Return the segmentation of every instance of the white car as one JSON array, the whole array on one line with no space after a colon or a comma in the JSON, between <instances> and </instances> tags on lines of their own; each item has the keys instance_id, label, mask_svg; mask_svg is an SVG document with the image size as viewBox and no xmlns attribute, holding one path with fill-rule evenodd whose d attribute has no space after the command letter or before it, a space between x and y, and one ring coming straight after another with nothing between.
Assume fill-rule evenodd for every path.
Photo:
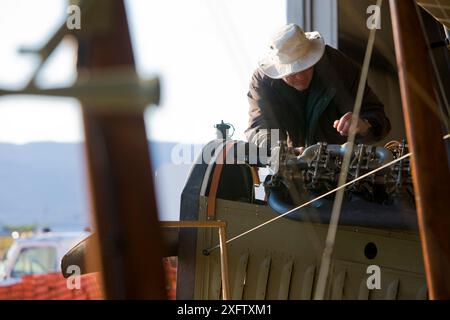
<instances>
[{"instance_id":1,"label":"white car","mask_svg":"<svg viewBox=\"0 0 450 320\"><path fill-rule=\"evenodd\" d=\"M53 273L62 271L60 266L62 257L75 245L90 235L88 232L46 232L26 238L17 239L8 250L4 258L0 263L0 285L7 285L19 282L23 276L28 275Z\"/></svg>"}]
</instances>

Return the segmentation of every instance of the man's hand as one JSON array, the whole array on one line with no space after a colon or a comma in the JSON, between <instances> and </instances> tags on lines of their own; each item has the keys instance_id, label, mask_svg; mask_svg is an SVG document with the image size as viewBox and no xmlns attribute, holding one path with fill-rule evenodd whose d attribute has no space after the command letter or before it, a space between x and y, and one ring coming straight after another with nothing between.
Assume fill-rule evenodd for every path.
<instances>
[{"instance_id":1,"label":"man's hand","mask_svg":"<svg viewBox=\"0 0 450 320\"><path fill-rule=\"evenodd\" d=\"M301 156L303 153L305 149L305 147L297 147L299 148L294 148L294 152L297 156Z\"/></svg>"},{"instance_id":2,"label":"man's hand","mask_svg":"<svg viewBox=\"0 0 450 320\"><path fill-rule=\"evenodd\" d=\"M289 148L289 151L293 152L296 156L301 156L303 153L305 149L305 147L296 147L294 148Z\"/></svg>"},{"instance_id":3,"label":"man's hand","mask_svg":"<svg viewBox=\"0 0 450 320\"><path fill-rule=\"evenodd\" d=\"M333 127L343 136L348 136L351 124L353 114L351 113L353 112L347 112L341 119L334 122ZM358 119L358 123L356 129L356 134L365 135L366 135L371 127L370 123L367 121L360 119Z\"/></svg>"}]
</instances>

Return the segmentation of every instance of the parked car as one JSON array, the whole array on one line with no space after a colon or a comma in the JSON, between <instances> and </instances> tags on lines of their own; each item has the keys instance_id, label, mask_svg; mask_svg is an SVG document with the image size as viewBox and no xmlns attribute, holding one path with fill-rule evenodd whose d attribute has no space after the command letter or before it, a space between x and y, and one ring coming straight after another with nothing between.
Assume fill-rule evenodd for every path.
<instances>
[{"instance_id":1,"label":"parked car","mask_svg":"<svg viewBox=\"0 0 450 320\"><path fill-rule=\"evenodd\" d=\"M28 275L53 273L61 271L61 260L65 253L76 244L87 237L90 234L87 232L45 232L26 238L22 238L15 240L0 263L0 285L7 285L19 282L22 277Z\"/></svg>"}]
</instances>

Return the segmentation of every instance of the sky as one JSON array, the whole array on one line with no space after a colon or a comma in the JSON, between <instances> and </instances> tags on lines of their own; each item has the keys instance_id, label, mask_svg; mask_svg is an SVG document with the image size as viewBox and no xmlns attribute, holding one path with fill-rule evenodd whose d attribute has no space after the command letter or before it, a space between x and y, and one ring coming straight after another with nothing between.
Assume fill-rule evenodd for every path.
<instances>
[{"instance_id":1,"label":"sky","mask_svg":"<svg viewBox=\"0 0 450 320\"><path fill-rule=\"evenodd\" d=\"M248 105L246 95L250 79L259 59L264 53L271 34L286 21L285 1L271 0L127 0L126 5L138 73L144 80L158 75L162 83L162 105L148 107L145 113L148 137L154 140L187 143L205 143L215 138L213 125L223 120L236 126L235 139L245 139L244 133L248 119ZM19 48L40 48L56 29L67 17L65 0L0 0L0 89L19 89L24 87L37 65L39 59L34 55L18 53ZM74 142L83 141L83 128L79 103L76 99L27 96L0 97L0 142L20 144L39 141ZM55 87L70 86L75 80L76 45L69 40L65 40L49 59L36 81L40 87Z\"/></svg>"}]
</instances>

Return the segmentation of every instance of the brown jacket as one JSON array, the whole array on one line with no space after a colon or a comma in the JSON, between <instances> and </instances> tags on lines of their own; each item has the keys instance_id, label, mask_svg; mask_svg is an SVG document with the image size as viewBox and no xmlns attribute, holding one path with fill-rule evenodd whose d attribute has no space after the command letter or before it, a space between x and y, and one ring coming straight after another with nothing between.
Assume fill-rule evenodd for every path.
<instances>
[{"instance_id":1,"label":"brown jacket","mask_svg":"<svg viewBox=\"0 0 450 320\"><path fill-rule=\"evenodd\" d=\"M327 46L323 57L314 68L314 75L306 98L302 99L298 91L288 85L282 80L271 79L258 70L253 74L248 95L250 107L249 112L249 127L246 131L248 141L261 145L271 138L262 129L280 129L280 138L288 141L288 145L295 147L312 145L322 141L331 144L344 144L348 138L340 135L333 126L334 121L340 119L345 113L353 111L361 69L356 63L339 51ZM366 86L360 117L369 121L372 127L365 137L357 136L357 143L372 143L380 140L388 134L391 128L389 119L385 115L383 105L372 91L369 86Z\"/></svg>"}]
</instances>

